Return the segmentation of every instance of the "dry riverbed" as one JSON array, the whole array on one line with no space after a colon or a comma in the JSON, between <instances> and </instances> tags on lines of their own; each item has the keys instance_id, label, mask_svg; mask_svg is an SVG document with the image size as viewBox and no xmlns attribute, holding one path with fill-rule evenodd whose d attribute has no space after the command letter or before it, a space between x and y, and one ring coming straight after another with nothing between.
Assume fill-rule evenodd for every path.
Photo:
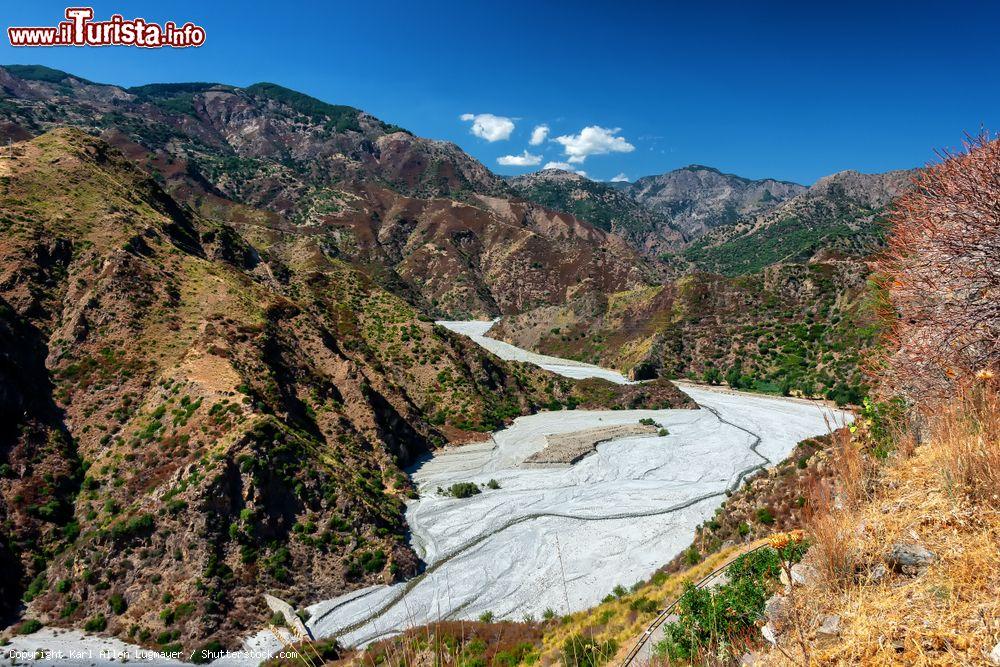
<instances>
[{"instance_id":1,"label":"dry riverbed","mask_svg":"<svg viewBox=\"0 0 1000 667\"><path fill-rule=\"evenodd\" d=\"M517 419L511 427L493 434L486 442L441 451L411 472L421 496L407 508L413 546L428 566L423 577L403 584L376 588L313 606L311 626L316 635L339 635L347 644L362 644L436 619L475 618L487 612L499 619L537 618L549 608L560 614L594 605L617 584L628 585L649 575L691 541L696 526L711 516L726 494L749 471L784 457L801 438L826 432L828 423L843 423L848 416L818 405L761 396L729 395L692 387L684 389L702 406L701 410L646 410L545 412ZM484 336L491 322L441 322L446 327L469 336L501 357L530 362L572 377L602 377L624 384L626 378L614 371L531 353ZM588 441L579 434L610 431L623 435L590 446L595 451L572 465L537 468L524 465L559 440ZM438 492L460 482L477 484L483 491L465 499ZM653 426L633 433L642 420L652 420L669 432L661 437ZM500 488L486 486L493 479Z\"/></svg>"}]
</instances>

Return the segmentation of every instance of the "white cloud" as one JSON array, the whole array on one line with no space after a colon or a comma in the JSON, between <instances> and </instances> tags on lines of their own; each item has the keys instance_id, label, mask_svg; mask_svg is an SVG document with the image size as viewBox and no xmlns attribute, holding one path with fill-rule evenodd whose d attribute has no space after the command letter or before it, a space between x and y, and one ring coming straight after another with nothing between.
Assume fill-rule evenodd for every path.
<instances>
[{"instance_id":1,"label":"white cloud","mask_svg":"<svg viewBox=\"0 0 1000 667\"><path fill-rule=\"evenodd\" d=\"M515 127L513 121L509 118L486 113L482 114L475 114L467 113L460 116L461 121L472 122L471 133L476 136L491 142L509 139Z\"/></svg>"},{"instance_id":2,"label":"white cloud","mask_svg":"<svg viewBox=\"0 0 1000 667\"><path fill-rule=\"evenodd\" d=\"M543 166L542 170L553 169L568 171L575 173L578 175L586 177L586 172L578 169L573 165L566 162L550 161Z\"/></svg>"},{"instance_id":3,"label":"white cloud","mask_svg":"<svg viewBox=\"0 0 1000 667\"><path fill-rule=\"evenodd\" d=\"M623 173L620 173L609 180L612 182L629 182L629 178Z\"/></svg>"},{"instance_id":4,"label":"white cloud","mask_svg":"<svg viewBox=\"0 0 1000 667\"><path fill-rule=\"evenodd\" d=\"M535 127L532 132L529 142L530 145L539 145L543 143L547 137L550 130L548 126L544 124Z\"/></svg>"},{"instance_id":5,"label":"white cloud","mask_svg":"<svg viewBox=\"0 0 1000 667\"><path fill-rule=\"evenodd\" d=\"M507 155L497 158L498 164L505 166L535 166L541 163L542 155L534 155L525 150L521 155Z\"/></svg>"},{"instance_id":6,"label":"white cloud","mask_svg":"<svg viewBox=\"0 0 1000 667\"><path fill-rule=\"evenodd\" d=\"M570 163L583 163L588 156L606 154L615 152L620 153L632 152L636 148L622 137L614 135L620 132L620 128L604 128L597 126L587 126L578 135L565 135L554 138L555 141L561 144Z\"/></svg>"}]
</instances>

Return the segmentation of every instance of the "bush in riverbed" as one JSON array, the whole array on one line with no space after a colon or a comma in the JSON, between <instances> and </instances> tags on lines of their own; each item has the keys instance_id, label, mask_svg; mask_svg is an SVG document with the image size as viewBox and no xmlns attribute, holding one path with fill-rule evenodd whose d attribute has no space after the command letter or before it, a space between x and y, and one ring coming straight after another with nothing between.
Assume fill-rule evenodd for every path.
<instances>
[{"instance_id":1,"label":"bush in riverbed","mask_svg":"<svg viewBox=\"0 0 1000 667\"><path fill-rule=\"evenodd\" d=\"M17 629L17 634L26 635L36 632L42 628L43 624L36 619L28 619L23 622L20 625Z\"/></svg>"},{"instance_id":2,"label":"bush in riverbed","mask_svg":"<svg viewBox=\"0 0 1000 667\"><path fill-rule=\"evenodd\" d=\"M460 482L454 484L448 489L447 493L453 497L458 498L467 498L482 492L476 484L469 482Z\"/></svg>"}]
</instances>

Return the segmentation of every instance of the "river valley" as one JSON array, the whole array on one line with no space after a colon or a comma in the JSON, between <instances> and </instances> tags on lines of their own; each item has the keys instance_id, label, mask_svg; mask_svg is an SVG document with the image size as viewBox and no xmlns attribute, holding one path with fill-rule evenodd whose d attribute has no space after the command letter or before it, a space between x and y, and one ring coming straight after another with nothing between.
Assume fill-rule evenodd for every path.
<instances>
[{"instance_id":1,"label":"river valley","mask_svg":"<svg viewBox=\"0 0 1000 667\"><path fill-rule=\"evenodd\" d=\"M308 628L315 638L337 636L344 645L361 646L413 626L445 619L475 619L488 612L495 619L539 618L549 609L558 615L595 605L617 585L628 586L648 576L691 542L696 526L711 517L724 498L747 474L785 458L798 441L849 421L850 415L810 401L735 393L681 385L701 409L542 412L516 419L512 425L476 443L445 449L418 463L410 472L420 495L406 507L413 547L427 566L419 576L394 585L371 587L309 606ZM525 460L546 447L546 436L638 423L642 419L651 419L668 434L645 433L598 443L595 451L571 465L525 466ZM617 371L528 352L485 336L492 322L440 322L506 359L528 362L573 378L600 377L620 384L628 381ZM33 651L39 648L94 651L77 664L108 663L96 656L101 649L138 651L119 641L71 631L47 630L13 640L10 650ZM265 630L246 640L243 647L255 653L233 653L212 664L253 664L282 647L272 633ZM460 481L482 485L482 493L457 499L443 491ZM169 663L154 656L132 661Z\"/></svg>"}]
</instances>

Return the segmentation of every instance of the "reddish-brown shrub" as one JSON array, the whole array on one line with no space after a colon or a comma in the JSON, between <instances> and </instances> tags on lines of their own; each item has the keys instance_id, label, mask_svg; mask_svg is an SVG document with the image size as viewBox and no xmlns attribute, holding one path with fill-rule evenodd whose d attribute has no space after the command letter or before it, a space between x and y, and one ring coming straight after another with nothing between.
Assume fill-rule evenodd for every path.
<instances>
[{"instance_id":1,"label":"reddish-brown shrub","mask_svg":"<svg viewBox=\"0 0 1000 667\"><path fill-rule=\"evenodd\" d=\"M906 396L926 405L931 398L946 396L957 385L968 381L979 371L1000 371L1000 178L1000 142L985 134L968 138L960 151L942 153L942 161L925 169L916 179L915 188L897 200L890 219L892 225L886 252L873 264L886 297L886 355L876 372L883 392Z\"/></svg>"}]
</instances>

